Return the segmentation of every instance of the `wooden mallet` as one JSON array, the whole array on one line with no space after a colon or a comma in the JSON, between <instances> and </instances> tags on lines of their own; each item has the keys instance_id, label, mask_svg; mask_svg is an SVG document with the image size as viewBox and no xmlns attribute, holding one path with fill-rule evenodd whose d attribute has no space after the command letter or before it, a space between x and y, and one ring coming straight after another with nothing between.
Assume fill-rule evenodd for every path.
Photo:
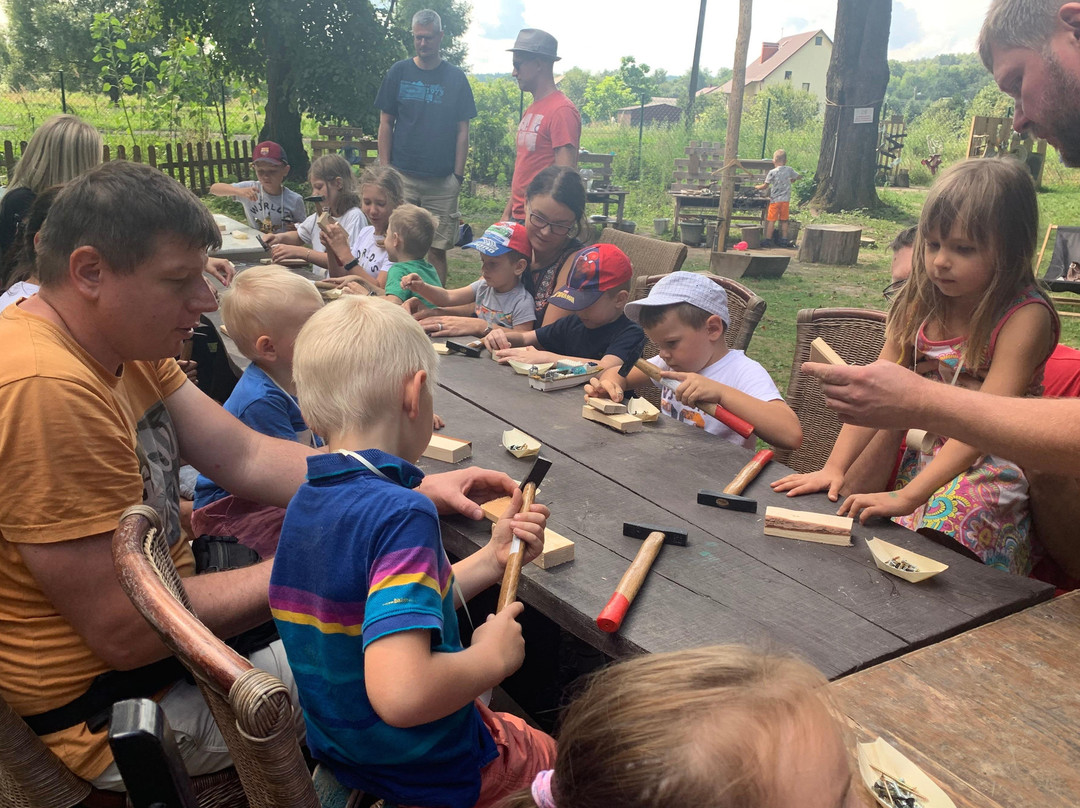
<instances>
[{"instance_id":1,"label":"wooden mallet","mask_svg":"<svg viewBox=\"0 0 1080 808\"><path fill-rule=\"evenodd\" d=\"M500 612L508 605L516 600L517 592L524 554L520 539L515 535L511 542L510 550L501 585L496 612ZM534 502L536 491L551 466L551 461L538 455L529 473L521 482L522 504L519 513L527 513Z\"/></svg>"},{"instance_id":2,"label":"wooden mallet","mask_svg":"<svg viewBox=\"0 0 1080 808\"><path fill-rule=\"evenodd\" d=\"M695 407L724 424L736 433L745 438L750 436L754 429L752 424L718 405L711 403L702 402ZM639 359L631 366L636 368L660 385L674 393L679 388L680 383L671 379L666 379L661 376L662 371L656 366L643 359ZM628 375L631 365L626 363L620 372L624 377Z\"/></svg>"},{"instance_id":3,"label":"wooden mallet","mask_svg":"<svg viewBox=\"0 0 1080 808\"><path fill-rule=\"evenodd\" d=\"M687 534L685 530L673 529L638 523L626 522L623 527L623 534L632 538L644 539L644 542L606 605L597 618L597 625L603 632L612 633L618 630L630 606L643 583L662 545L666 543L682 546L687 546Z\"/></svg>"},{"instance_id":4,"label":"wooden mallet","mask_svg":"<svg viewBox=\"0 0 1080 808\"><path fill-rule=\"evenodd\" d=\"M719 493L703 489L698 493L697 502L704 505L742 512L757 513L757 500L740 496L747 486L773 458L775 452L767 449L757 452L751 460L743 467L732 481Z\"/></svg>"}]
</instances>

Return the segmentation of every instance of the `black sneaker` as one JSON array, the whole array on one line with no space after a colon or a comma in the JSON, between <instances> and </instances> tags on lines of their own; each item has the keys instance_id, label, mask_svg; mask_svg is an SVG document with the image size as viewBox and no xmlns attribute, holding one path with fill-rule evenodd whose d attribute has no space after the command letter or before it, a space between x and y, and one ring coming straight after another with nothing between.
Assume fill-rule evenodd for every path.
<instances>
[{"instance_id":1,"label":"black sneaker","mask_svg":"<svg viewBox=\"0 0 1080 808\"><path fill-rule=\"evenodd\" d=\"M783 248L791 248L795 245L791 241L784 239L777 239L776 242L777 246Z\"/></svg>"},{"instance_id":2,"label":"black sneaker","mask_svg":"<svg viewBox=\"0 0 1080 808\"><path fill-rule=\"evenodd\" d=\"M761 249L769 249L774 247L773 241L769 239L762 239L759 245Z\"/></svg>"}]
</instances>

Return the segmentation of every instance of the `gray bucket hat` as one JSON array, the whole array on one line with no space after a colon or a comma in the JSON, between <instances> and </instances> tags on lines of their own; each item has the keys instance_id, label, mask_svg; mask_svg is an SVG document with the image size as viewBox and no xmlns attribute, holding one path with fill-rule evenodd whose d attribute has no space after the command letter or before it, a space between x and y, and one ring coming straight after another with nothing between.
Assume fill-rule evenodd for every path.
<instances>
[{"instance_id":1,"label":"gray bucket hat","mask_svg":"<svg viewBox=\"0 0 1080 808\"><path fill-rule=\"evenodd\" d=\"M561 59L557 54L557 39L546 32L539 29L526 28L520 30L513 47L507 51L528 53L557 61Z\"/></svg>"}]
</instances>

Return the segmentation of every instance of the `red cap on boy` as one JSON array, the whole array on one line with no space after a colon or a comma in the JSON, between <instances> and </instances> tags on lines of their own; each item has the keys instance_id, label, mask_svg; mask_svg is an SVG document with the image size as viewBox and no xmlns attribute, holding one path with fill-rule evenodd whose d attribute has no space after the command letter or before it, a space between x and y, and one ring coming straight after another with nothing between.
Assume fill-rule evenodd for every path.
<instances>
[{"instance_id":1,"label":"red cap on boy","mask_svg":"<svg viewBox=\"0 0 1080 808\"><path fill-rule=\"evenodd\" d=\"M593 304L606 292L628 282L632 276L632 267L629 259L621 249L611 244L601 243L587 247L576 254L566 285L551 295L548 303L570 311L579 311Z\"/></svg>"},{"instance_id":2,"label":"red cap on boy","mask_svg":"<svg viewBox=\"0 0 1080 808\"><path fill-rule=\"evenodd\" d=\"M278 143L271 141L266 141L259 143L255 148L251 162L268 162L275 165L288 165L288 160L285 151Z\"/></svg>"}]
</instances>

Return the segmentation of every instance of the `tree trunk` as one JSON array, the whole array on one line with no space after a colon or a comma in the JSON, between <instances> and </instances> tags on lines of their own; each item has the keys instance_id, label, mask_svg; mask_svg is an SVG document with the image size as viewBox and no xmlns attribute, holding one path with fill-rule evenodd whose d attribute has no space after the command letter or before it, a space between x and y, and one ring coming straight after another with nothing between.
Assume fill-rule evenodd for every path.
<instances>
[{"instance_id":1,"label":"tree trunk","mask_svg":"<svg viewBox=\"0 0 1080 808\"><path fill-rule=\"evenodd\" d=\"M267 100L264 125L260 133L260 140L274 140L286 150L290 163L289 179L302 182L306 180L310 163L302 142L301 121L291 69L291 64L285 56L286 50L281 31L276 26L268 26L266 30L267 78Z\"/></svg>"},{"instance_id":2,"label":"tree trunk","mask_svg":"<svg viewBox=\"0 0 1080 808\"><path fill-rule=\"evenodd\" d=\"M728 101L728 117L722 173L721 192L718 211L719 221L719 229L714 250L722 252L726 249L726 242L730 229L730 222L733 205L735 174L735 164L737 160L745 87L746 64L751 27L752 11L752 0L740 0L739 9L739 18L731 90Z\"/></svg>"},{"instance_id":3,"label":"tree trunk","mask_svg":"<svg viewBox=\"0 0 1080 808\"><path fill-rule=\"evenodd\" d=\"M833 212L873 207L877 202L875 183L879 116L889 76L887 53L891 15L891 0L839 0L832 54L827 77L827 104L822 142L817 169L817 191L811 203L811 208ZM872 108L872 123L854 123L858 110Z\"/></svg>"}]
</instances>

